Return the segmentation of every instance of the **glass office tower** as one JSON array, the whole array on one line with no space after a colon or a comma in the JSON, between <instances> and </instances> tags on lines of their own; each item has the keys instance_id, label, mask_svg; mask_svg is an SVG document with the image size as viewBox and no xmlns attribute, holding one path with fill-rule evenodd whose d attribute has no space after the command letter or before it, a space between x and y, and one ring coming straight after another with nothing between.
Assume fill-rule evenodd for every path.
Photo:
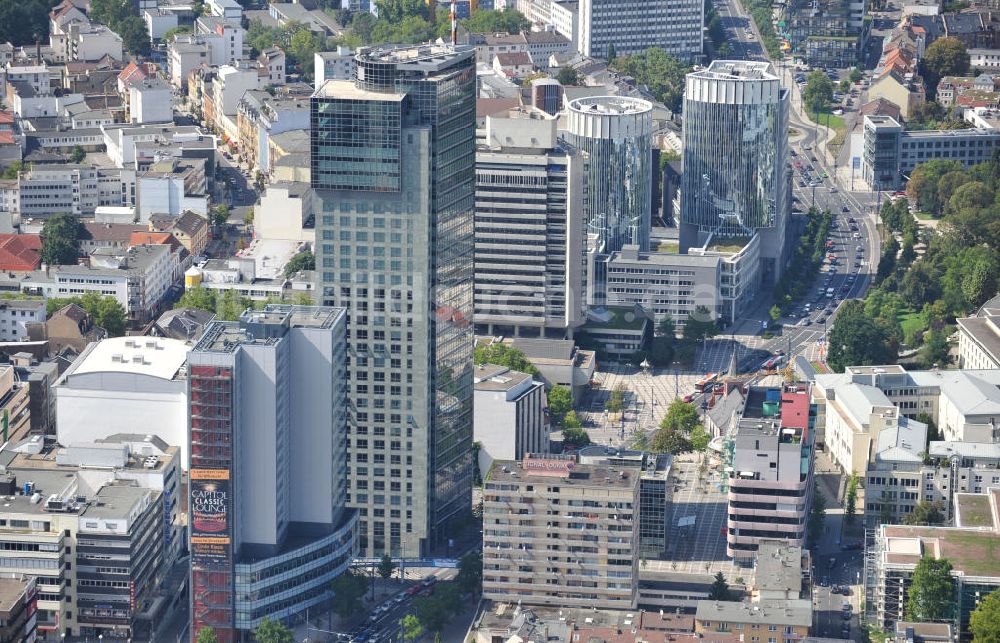
<instances>
[{"instance_id":1,"label":"glass office tower","mask_svg":"<svg viewBox=\"0 0 1000 643\"><path fill-rule=\"evenodd\" d=\"M746 61L715 61L707 68L687 75L684 99L683 170L681 181L681 249L703 244L705 237L748 238L760 233L762 240L761 254L768 263L764 270L775 279L779 276L783 262L789 191L785 168L787 150L788 96L770 63Z\"/></svg>"},{"instance_id":2,"label":"glass office tower","mask_svg":"<svg viewBox=\"0 0 1000 643\"><path fill-rule=\"evenodd\" d=\"M422 46L361 48L356 56L357 74L355 81L327 81L313 96L311 108L311 181L318 200L316 261L317 291L321 304L348 307L349 435L349 506L359 509L359 548L368 555L419 556L452 537L448 521L469 511L472 479L472 333L473 231L475 148L475 57L473 47Z\"/></svg>"},{"instance_id":3,"label":"glass office tower","mask_svg":"<svg viewBox=\"0 0 1000 643\"><path fill-rule=\"evenodd\" d=\"M649 245L652 181L651 156L652 123L652 104L642 99L612 96L598 96L576 99L568 104L570 141L589 157L587 182L588 198L584 208L589 233L597 235L600 252L608 253L620 251L625 244L639 245L642 251L648 251Z\"/></svg>"}]
</instances>

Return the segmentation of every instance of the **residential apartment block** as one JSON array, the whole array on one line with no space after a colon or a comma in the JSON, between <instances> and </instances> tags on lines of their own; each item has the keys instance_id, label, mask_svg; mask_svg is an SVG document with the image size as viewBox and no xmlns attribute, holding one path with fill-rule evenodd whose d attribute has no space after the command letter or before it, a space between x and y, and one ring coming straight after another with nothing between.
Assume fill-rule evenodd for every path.
<instances>
[{"instance_id":1,"label":"residential apartment block","mask_svg":"<svg viewBox=\"0 0 1000 643\"><path fill-rule=\"evenodd\" d=\"M630 609L636 606L639 556L637 547L640 505L639 471L632 467L578 464L573 456L529 456L520 461L496 461L484 487L483 597L491 600L534 605Z\"/></svg>"},{"instance_id":2,"label":"residential apartment block","mask_svg":"<svg viewBox=\"0 0 1000 643\"><path fill-rule=\"evenodd\" d=\"M0 526L0 559L5 569L34 577L38 588L38 631L42 635L58 639L60 635L90 637L130 636L141 640L151 635L151 619L163 614L149 609L154 605L165 606L169 600L153 601L162 591L160 584L178 552L180 467L177 447L169 447L156 437L120 435L101 442L83 442L53 449L40 435L5 450L0 458L8 494L12 495Z\"/></svg>"}]
</instances>

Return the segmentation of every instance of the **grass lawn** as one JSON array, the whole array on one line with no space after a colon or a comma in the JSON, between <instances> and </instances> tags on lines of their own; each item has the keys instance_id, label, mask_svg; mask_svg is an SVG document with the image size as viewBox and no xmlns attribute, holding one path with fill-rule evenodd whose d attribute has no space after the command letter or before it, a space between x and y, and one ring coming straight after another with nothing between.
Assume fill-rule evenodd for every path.
<instances>
[{"instance_id":1,"label":"grass lawn","mask_svg":"<svg viewBox=\"0 0 1000 643\"><path fill-rule=\"evenodd\" d=\"M932 214L920 211L919 211L914 214L916 219L925 221L930 220L935 220L935 218Z\"/></svg>"},{"instance_id":2,"label":"grass lawn","mask_svg":"<svg viewBox=\"0 0 1000 643\"><path fill-rule=\"evenodd\" d=\"M927 321L922 312L915 311L911 309L908 309L899 314L898 320L900 324L905 338L912 338L918 332L924 330L927 326Z\"/></svg>"},{"instance_id":3,"label":"grass lawn","mask_svg":"<svg viewBox=\"0 0 1000 643\"><path fill-rule=\"evenodd\" d=\"M656 252L661 253L666 253L675 254L679 253L679 244L670 242L662 242L657 246Z\"/></svg>"},{"instance_id":4,"label":"grass lawn","mask_svg":"<svg viewBox=\"0 0 1000 643\"><path fill-rule=\"evenodd\" d=\"M825 365L817 361L811 361L810 363L817 373L828 373L829 371Z\"/></svg>"}]
</instances>

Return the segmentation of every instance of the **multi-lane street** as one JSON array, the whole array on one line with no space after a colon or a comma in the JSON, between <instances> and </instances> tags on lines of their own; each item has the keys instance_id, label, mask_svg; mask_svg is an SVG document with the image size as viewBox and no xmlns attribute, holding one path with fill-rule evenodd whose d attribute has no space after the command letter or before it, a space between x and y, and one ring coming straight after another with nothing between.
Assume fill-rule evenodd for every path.
<instances>
[{"instance_id":1,"label":"multi-lane street","mask_svg":"<svg viewBox=\"0 0 1000 643\"><path fill-rule=\"evenodd\" d=\"M754 370L759 359L785 350L789 357L801 354L814 361L821 359L820 341L832 325L840 305L847 299L863 297L877 268L880 246L876 224L875 197L860 180L853 185L838 172L836 154L827 150L828 130L813 123L802 110L801 88L796 81L796 71L789 61L779 61L774 65L790 95L789 126L789 164L794 212L803 212L812 207L831 212L835 218L835 226L829 238L832 244L828 254L836 260L824 262L823 270L806 296L796 304L792 316L779 320L784 330L771 339L752 342L751 336L761 334L770 322L767 305L761 304L748 318L731 330L731 336L709 341L700 353L697 366L707 372L726 371L736 351L739 371ZM738 0L714 0L735 59L768 60L759 33Z\"/></svg>"}]
</instances>

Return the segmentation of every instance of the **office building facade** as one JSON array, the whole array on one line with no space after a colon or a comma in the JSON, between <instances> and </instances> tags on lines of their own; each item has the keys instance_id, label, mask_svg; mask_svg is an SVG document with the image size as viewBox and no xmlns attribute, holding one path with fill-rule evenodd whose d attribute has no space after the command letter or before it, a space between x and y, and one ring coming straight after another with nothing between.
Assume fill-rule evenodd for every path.
<instances>
[{"instance_id":1,"label":"office building facade","mask_svg":"<svg viewBox=\"0 0 1000 643\"><path fill-rule=\"evenodd\" d=\"M805 545L806 522L812 498L812 487L814 447L814 416L810 409L810 398L807 387L793 385L782 388L750 387L740 416L734 419L735 427L724 450L728 474L727 555L736 560L753 561L762 540L778 540L800 547Z\"/></svg>"},{"instance_id":2,"label":"office building facade","mask_svg":"<svg viewBox=\"0 0 1000 643\"><path fill-rule=\"evenodd\" d=\"M578 152L557 138L556 119L537 109L523 108L514 110L506 117L487 117L486 138L476 151L474 318L477 332L493 336L544 337L562 339L581 323L585 232L582 219L584 161Z\"/></svg>"},{"instance_id":3,"label":"office building facade","mask_svg":"<svg viewBox=\"0 0 1000 643\"><path fill-rule=\"evenodd\" d=\"M541 381L535 381L530 374L512 370L505 366L493 364L480 364L475 367L475 391L474 440L479 444L477 464L481 477L485 477L495 460L518 460L531 453L547 453L549 449L549 422L544 385Z\"/></svg>"},{"instance_id":4,"label":"office building facade","mask_svg":"<svg viewBox=\"0 0 1000 643\"><path fill-rule=\"evenodd\" d=\"M579 35L578 49L580 53L597 58L605 58L611 44L617 55L637 54L651 47L661 48L667 53L681 60L692 60L702 54L704 19L704 5L696 0L679 0L668 3L643 4L624 0L579 0Z\"/></svg>"},{"instance_id":5,"label":"office building facade","mask_svg":"<svg viewBox=\"0 0 1000 643\"><path fill-rule=\"evenodd\" d=\"M357 56L356 81L328 81L312 98L311 181L321 207L317 213L317 295L322 303L349 309L348 349L351 410L349 418L349 505L359 510L359 547L371 556L385 552L415 556L448 539L450 519L470 510L472 471L473 234L475 171L475 55L472 47L422 46L362 49Z\"/></svg>"},{"instance_id":6,"label":"office building facade","mask_svg":"<svg viewBox=\"0 0 1000 643\"><path fill-rule=\"evenodd\" d=\"M211 626L221 642L231 642L257 627L264 618L284 618L304 611L331 598L330 582L346 570L354 553L355 515L344 506L346 491L346 443L345 310L330 307L270 305L262 311L246 311L237 322L211 322L189 355L190 425L190 485L189 490L192 636Z\"/></svg>"},{"instance_id":7,"label":"office building facade","mask_svg":"<svg viewBox=\"0 0 1000 643\"><path fill-rule=\"evenodd\" d=\"M598 96L577 99L569 103L567 111L569 140L589 157L586 179L588 193L585 214L588 234L596 235L598 252L604 254L620 251L626 244L637 245L641 251L649 251L650 217L652 186L652 103L641 99L613 96Z\"/></svg>"},{"instance_id":8,"label":"office building facade","mask_svg":"<svg viewBox=\"0 0 1000 643\"><path fill-rule=\"evenodd\" d=\"M785 257L785 233L789 204L789 186L786 171L788 108L788 94L770 63L741 61L714 61L708 68L687 74L684 99L683 170L681 181L681 251L701 246L711 237L746 239L756 235L761 237L762 269L766 280L778 280Z\"/></svg>"}]
</instances>

